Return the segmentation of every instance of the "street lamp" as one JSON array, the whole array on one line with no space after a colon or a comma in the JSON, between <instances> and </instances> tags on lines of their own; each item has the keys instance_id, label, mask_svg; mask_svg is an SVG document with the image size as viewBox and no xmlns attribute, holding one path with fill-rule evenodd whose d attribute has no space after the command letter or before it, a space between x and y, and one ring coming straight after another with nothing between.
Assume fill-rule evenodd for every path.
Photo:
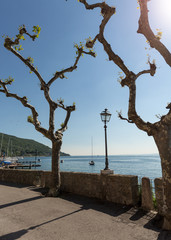
<instances>
[{"instance_id":1,"label":"street lamp","mask_svg":"<svg viewBox=\"0 0 171 240\"><path fill-rule=\"evenodd\" d=\"M100 113L102 122L104 122L105 138L105 166L104 170L109 170L110 172L108 160L107 145L107 122L109 122L111 117L111 113L107 110L109 109L105 109L104 111Z\"/></svg>"}]
</instances>

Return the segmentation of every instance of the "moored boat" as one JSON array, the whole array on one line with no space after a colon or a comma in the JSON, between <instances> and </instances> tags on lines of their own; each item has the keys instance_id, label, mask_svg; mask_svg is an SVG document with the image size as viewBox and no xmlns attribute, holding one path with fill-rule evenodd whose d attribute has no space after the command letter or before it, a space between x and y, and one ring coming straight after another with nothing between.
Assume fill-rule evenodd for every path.
<instances>
[{"instance_id":1,"label":"moored boat","mask_svg":"<svg viewBox=\"0 0 171 240\"><path fill-rule=\"evenodd\" d=\"M95 165L94 161L92 159L89 163L89 165Z\"/></svg>"},{"instance_id":2,"label":"moored boat","mask_svg":"<svg viewBox=\"0 0 171 240\"><path fill-rule=\"evenodd\" d=\"M91 139L91 151L92 159L89 163L89 165L93 165L91 166L95 165L95 162L93 160L93 136Z\"/></svg>"}]
</instances>

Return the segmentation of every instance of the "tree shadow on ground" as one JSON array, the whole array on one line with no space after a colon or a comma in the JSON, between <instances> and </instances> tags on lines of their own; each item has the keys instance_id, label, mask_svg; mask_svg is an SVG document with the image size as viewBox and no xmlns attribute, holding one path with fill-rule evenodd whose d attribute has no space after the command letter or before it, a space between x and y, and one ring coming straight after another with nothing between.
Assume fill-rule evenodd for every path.
<instances>
[{"instance_id":1,"label":"tree shadow on ground","mask_svg":"<svg viewBox=\"0 0 171 240\"><path fill-rule=\"evenodd\" d=\"M103 212L109 215L114 216L118 216L128 211L133 207L131 206L123 205L119 204L115 204L97 199L93 198L91 198L74 194L62 192L60 196L59 197L61 198L80 205L84 207L84 209L93 209L98 211ZM48 189L46 188L31 186L27 188L30 189L28 190L39 192L43 195L47 195L46 194L48 191Z\"/></svg>"},{"instance_id":2,"label":"tree shadow on ground","mask_svg":"<svg viewBox=\"0 0 171 240\"><path fill-rule=\"evenodd\" d=\"M158 238L155 240L171 240L171 231L165 231L161 229L163 218L158 214L154 212L149 212L139 208L118 204L113 203L105 201L101 201L99 200L81 196L73 194L65 193L63 193L60 197L63 199L70 201L83 206L84 209L91 209L102 212L114 217L119 217L123 222L128 223L132 223L143 226L143 227L154 231L159 233Z\"/></svg>"},{"instance_id":3,"label":"tree shadow on ground","mask_svg":"<svg viewBox=\"0 0 171 240\"><path fill-rule=\"evenodd\" d=\"M32 226L26 229L23 229L18 231L3 235L4 236L0 236L0 240L14 240L19 239L24 235L30 231L32 231L37 228L41 226L45 225L58 220L69 216L79 212L85 210L84 207L81 207L80 209L64 215L50 220L39 224L37 225Z\"/></svg>"},{"instance_id":4,"label":"tree shadow on ground","mask_svg":"<svg viewBox=\"0 0 171 240\"><path fill-rule=\"evenodd\" d=\"M26 199L21 200L14 202L12 202L5 204L0 205L0 209L12 206L24 203L32 201L37 200L43 197L41 196L38 196L34 197Z\"/></svg>"},{"instance_id":5,"label":"tree shadow on ground","mask_svg":"<svg viewBox=\"0 0 171 240\"><path fill-rule=\"evenodd\" d=\"M36 186L28 186L27 188L32 191L40 193L42 196L46 196L47 192L48 194L49 188Z\"/></svg>"},{"instance_id":6,"label":"tree shadow on ground","mask_svg":"<svg viewBox=\"0 0 171 240\"><path fill-rule=\"evenodd\" d=\"M130 206L118 204L110 203L112 202L103 201L98 199L85 197L83 196L67 193L62 193L60 197L61 198L75 203L80 205L84 207L84 209L91 209L105 213L114 217L116 217L125 213L131 209L132 207Z\"/></svg>"},{"instance_id":7,"label":"tree shadow on ground","mask_svg":"<svg viewBox=\"0 0 171 240\"><path fill-rule=\"evenodd\" d=\"M10 233L2 236L1 235L0 240L11 240L20 239L20 237L21 237L29 231L24 229L16 232L14 232Z\"/></svg>"},{"instance_id":8,"label":"tree shadow on ground","mask_svg":"<svg viewBox=\"0 0 171 240\"><path fill-rule=\"evenodd\" d=\"M29 202L36 200L37 200L43 197L43 195L39 195L41 196L38 196L30 198L24 199L18 201L2 204L0 205L0 209L16 205L24 203ZM23 188L27 188L31 190L36 189L38 189L37 192L38 190L41 194L43 190L41 189L40 191L40 188L32 187L28 185L23 185L12 183L4 182L0 182L0 185L9 186L7 187Z\"/></svg>"}]
</instances>

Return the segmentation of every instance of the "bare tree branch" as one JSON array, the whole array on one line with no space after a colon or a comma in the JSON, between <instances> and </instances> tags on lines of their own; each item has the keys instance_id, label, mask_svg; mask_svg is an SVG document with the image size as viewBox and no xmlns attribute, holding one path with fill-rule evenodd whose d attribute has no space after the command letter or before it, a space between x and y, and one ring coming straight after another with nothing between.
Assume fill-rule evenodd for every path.
<instances>
[{"instance_id":1,"label":"bare tree branch","mask_svg":"<svg viewBox=\"0 0 171 240\"><path fill-rule=\"evenodd\" d=\"M133 121L123 117L121 112L122 111L118 112L118 116L121 120L125 120L129 123L135 123Z\"/></svg>"},{"instance_id":2,"label":"bare tree branch","mask_svg":"<svg viewBox=\"0 0 171 240\"><path fill-rule=\"evenodd\" d=\"M101 11L103 18L99 28L99 32L94 39L98 39L101 44L103 45L104 49L108 56L110 61L112 61L125 73L126 77L121 81L121 85L124 86L126 85L129 89L129 100L128 115L128 119L124 118L124 119L131 123L135 123L138 128L150 134L153 129L153 125L151 123L147 123L143 121L136 111L136 81L138 77L146 73L150 73L152 77L155 74L156 68L155 64L148 63L150 64L150 69L148 70L144 70L138 73L137 75L133 72L128 69L124 63L124 62L119 56L115 54L110 45L107 41L104 36L104 33L105 27L108 22L112 16L115 12L115 8L113 7L108 6L105 2L96 4L89 5L86 0L80 0L80 2L84 5L86 9L93 9L98 7L102 10ZM93 45L95 41L93 40L92 46ZM121 115L120 118L123 118ZM90 47L91 45L89 41Z\"/></svg>"},{"instance_id":3,"label":"bare tree branch","mask_svg":"<svg viewBox=\"0 0 171 240\"><path fill-rule=\"evenodd\" d=\"M26 66L28 66L31 71L35 73L35 74L38 78L40 80L41 86L42 87L46 85L45 81L43 79L40 74L37 70L29 61L29 59L24 59L21 54L20 54L15 50L11 47L10 50L13 54L17 56Z\"/></svg>"},{"instance_id":4,"label":"bare tree branch","mask_svg":"<svg viewBox=\"0 0 171 240\"><path fill-rule=\"evenodd\" d=\"M0 91L1 92L5 93L7 97L11 97L15 98L21 102L25 107L30 108L32 112L32 116L28 117L28 121L34 125L36 129L51 140L56 138L54 132L55 127L54 118L54 113L57 107L64 109L67 113L66 120L65 118L64 124L60 130L60 132L64 131L66 129L70 116L71 112L75 110L75 106L69 107L65 107L61 102L57 103L52 100L49 93L49 89L51 84L59 77L63 78L65 72L71 72L75 69L77 68L77 64L82 54L83 53L95 56L93 52L89 52L83 51L83 49L82 48L78 49L78 55L73 66L55 74L55 75L46 85L46 83L43 79L38 71L33 65L32 63L33 59L30 58L24 59L22 55L17 52L17 50L12 47L20 44L20 40L23 39L23 34L25 34L32 38L32 40L35 40L36 35L31 35L29 34L24 25L24 27L19 30L19 35L17 35L15 40L13 42L10 38L6 37L5 40L4 45L6 49L10 51L22 61L25 65L29 67L31 71L35 73L35 74L38 78L40 80L41 88L44 92L44 95L46 99L49 104L49 129L47 130L41 127L40 128L40 123L37 118L38 114L35 109L32 105L28 104L26 96L22 98L17 95L18 94L13 94L8 91L6 87L6 85L11 84L13 80L12 78L7 79L4 83L1 79L0 82L0 86L4 87L3 88L3 91L1 88ZM59 135L61 136L61 132Z\"/></svg>"},{"instance_id":5,"label":"bare tree branch","mask_svg":"<svg viewBox=\"0 0 171 240\"><path fill-rule=\"evenodd\" d=\"M21 102L23 106L30 109L32 113L33 119L33 121L28 121L34 125L36 130L40 132L45 136L48 138L49 138L49 135L47 130L41 127L40 123L38 119L38 114L36 110L32 105L28 103L27 99L24 95L24 97L17 96L19 95L12 93L11 94L8 90L6 86L7 84L2 81L1 79L0 82L0 87L1 85L3 89L0 89L0 92L4 93L6 96L7 97L15 98L16 99Z\"/></svg>"},{"instance_id":6,"label":"bare tree branch","mask_svg":"<svg viewBox=\"0 0 171 240\"><path fill-rule=\"evenodd\" d=\"M152 71L150 70L144 70L140 72L136 75L136 79L137 78L142 75L145 74L150 73Z\"/></svg>"},{"instance_id":7,"label":"bare tree branch","mask_svg":"<svg viewBox=\"0 0 171 240\"><path fill-rule=\"evenodd\" d=\"M72 111L75 111L75 106L73 105L74 106L69 106L65 107L66 112L67 111L65 120L63 124L62 123L61 128L57 130L57 132L61 132L62 133L67 129L67 125Z\"/></svg>"},{"instance_id":8,"label":"bare tree branch","mask_svg":"<svg viewBox=\"0 0 171 240\"><path fill-rule=\"evenodd\" d=\"M106 4L105 2L101 3L94 4L90 5L84 0L80 0L80 2L84 4L87 10L88 9L93 9L98 7L101 8L101 13L103 17L102 21L100 25L99 32L96 36L95 38L99 40L103 45L104 49L108 55L110 61L112 61L127 75L129 74L129 70L128 69L121 58L113 52L110 45L106 40L103 35L105 27L107 23L113 14L115 14L115 7L111 7Z\"/></svg>"},{"instance_id":9,"label":"bare tree branch","mask_svg":"<svg viewBox=\"0 0 171 240\"><path fill-rule=\"evenodd\" d=\"M140 8L140 10L139 27L137 32L143 34L146 38L150 44L151 47L156 49L163 57L168 65L171 66L171 54L167 48L163 45L157 37L156 37L151 29L148 18L148 12L147 4L148 0L139 0Z\"/></svg>"},{"instance_id":10,"label":"bare tree branch","mask_svg":"<svg viewBox=\"0 0 171 240\"><path fill-rule=\"evenodd\" d=\"M91 10L93 10L95 8L100 7L100 8L104 6L105 6L105 2L99 3L94 4L90 5L85 1L87 0L79 0L79 2L83 3L85 5L86 9Z\"/></svg>"},{"instance_id":11,"label":"bare tree branch","mask_svg":"<svg viewBox=\"0 0 171 240\"><path fill-rule=\"evenodd\" d=\"M47 84L48 87L50 87L50 86L56 79L60 78L64 78L64 73L69 72L71 72L77 68L77 65L80 58L83 53L95 57L95 53L90 51L88 52L84 51L82 48L78 48L78 54L74 63L74 65L61 71L55 73L54 77L50 79L48 83Z\"/></svg>"},{"instance_id":12,"label":"bare tree branch","mask_svg":"<svg viewBox=\"0 0 171 240\"><path fill-rule=\"evenodd\" d=\"M35 74L38 78L40 80L41 86L42 87L46 86L45 85L45 82L38 71L37 70L30 61L30 58L24 59L21 54L18 53L17 50L14 49L13 46L16 46L20 44L20 40L24 38L24 34L28 35L34 41L36 37L38 37L39 33L38 35L30 35L27 31L24 25L23 26L20 30L19 28L19 33L20 34L16 35L16 39L13 41L8 37L5 38L4 45L5 48L10 51L15 55L27 66L28 66L31 71L35 73Z\"/></svg>"}]
</instances>

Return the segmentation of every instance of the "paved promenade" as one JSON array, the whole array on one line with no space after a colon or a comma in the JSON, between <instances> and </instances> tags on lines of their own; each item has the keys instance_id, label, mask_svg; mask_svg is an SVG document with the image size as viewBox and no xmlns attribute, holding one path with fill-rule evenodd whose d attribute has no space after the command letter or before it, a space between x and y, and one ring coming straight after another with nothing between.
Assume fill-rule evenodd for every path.
<instances>
[{"instance_id":1,"label":"paved promenade","mask_svg":"<svg viewBox=\"0 0 171 240\"><path fill-rule=\"evenodd\" d=\"M40 193L40 189L33 187L14 185L6 185L0 182L0 240L12 240L16 239L29 240L157 240L171 240L171 233L166 231L162 231L152 225L153 219L155 217L155 213L150 213L146 214L133 208L123 207L108 203L103 203L99 201L69 194L64 194L59 198L49 198L43 197Z\"/></svg>"}]
</instances>

